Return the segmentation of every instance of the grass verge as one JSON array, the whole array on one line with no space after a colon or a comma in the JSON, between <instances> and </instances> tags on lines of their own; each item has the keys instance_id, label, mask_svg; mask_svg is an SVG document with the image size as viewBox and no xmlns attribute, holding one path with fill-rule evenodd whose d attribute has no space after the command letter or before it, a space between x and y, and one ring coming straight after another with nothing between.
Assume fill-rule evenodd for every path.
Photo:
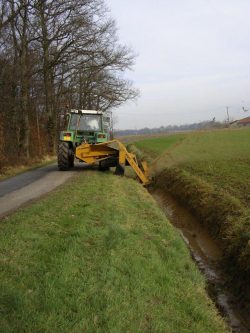
<instances>
[{"instance_id":1,"label":"grass verge","mask_svg":"<svg viewBox=\"0 0 250 333\"><path fill-rule=\"evenodd\" d=\"M178 233L174 230L147 191L134 181L125 178L115 177L109 173L98 173L87 171L39 202L3 220L1 224L0 246L1 254L1 332L150 332L177 332L222 333L228 331L210 300L206 297L204 280L192 261L184 244Z\"/></svg>"},{"instance_id":2,"label":"grass verge","mask_svg":"<svg viewBox=\"0 0 250 333\"><path fill-rule=\"evenodd\" d=\"M41 160L37 160L37 159L29 161L30 162L26 165L20 165L11 167L11 166L3 168L0 171L0 181L17 175L22 173L28 171L44 166L48 165L56 161L56 157L54 156L46 156Z\"/></svg>"}]
</instances>

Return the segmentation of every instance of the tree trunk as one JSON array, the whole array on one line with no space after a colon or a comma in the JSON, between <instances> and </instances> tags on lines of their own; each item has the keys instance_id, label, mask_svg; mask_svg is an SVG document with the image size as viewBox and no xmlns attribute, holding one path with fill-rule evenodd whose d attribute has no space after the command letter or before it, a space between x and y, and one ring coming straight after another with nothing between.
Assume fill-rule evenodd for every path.
<instances>
[{"instance_id":1,"label":"tree trunk","mask_svg":"<svg viewBox=\"0 0 250 333\"><path fill-rule=\"evenodd\" d=\"M45 13L47 2L48 1L44 0L40 2L38 9L39 11L40 20L42 35L43 62L43 75L45 98L45 107L47 115L47 122L48 144L48 149L50 153L55 153L56 149L56 118L54 106L54 87L53 72L53 68L50 61L50 42L48 38L48 31L46 18Z\"/></svg>"},{"instance_id":2,"label":"tree trunk","mask_svg":"<svg viewBox=\"0 0 250 333\"><path fill-rule=\"evenodd\" d=\"M23 153L28 160L30 156L30 135L29 112L28 108L29 104L29 88L28 65L28 43L27 39L28 17L27 0L23 0L22 3L24 6L22 18L22 32L21 36L20 59L20 72L21 94L20 99L21 103L21 107L23 122L23 143L22 141L23 149Z\"/></svg>"}]
</instances>

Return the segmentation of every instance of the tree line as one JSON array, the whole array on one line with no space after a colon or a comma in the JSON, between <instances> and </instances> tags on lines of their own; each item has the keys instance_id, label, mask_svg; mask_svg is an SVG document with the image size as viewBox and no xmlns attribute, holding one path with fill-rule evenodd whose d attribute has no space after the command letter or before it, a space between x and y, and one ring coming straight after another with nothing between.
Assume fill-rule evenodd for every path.
<instances>
[{"instance_id":1,"label":"tree line","mask_svg":"<svg viewBox=\"0 0 250 333\"><path fill-rule=\"evenodd\" d=\"M146 135L165 134L179 132L201 130L218 129L227 128L228 124L224 122L218 122L214 120L207 120L197 123L186 124L180 125L171 125L163 126L156 128L150 128L146 127L141 129L134 129L116 130L114 135L120 137L118 136L139 135Z\"/></svg>"},{"instance_id":2,"label":"tree line","mask_svg":"<svg viewBox=\"0 0 250 333\"><path fill-rule=\"evenodd\" d=\"M121 44L118 39L115 21L110 17L109 12L103 0L0 0L0 168L5 165L12 164L49 153L55 153L60 125L60 115L71 108L109 110L120 105L129 99L134 99L139 94L131 82L124 77L124 72L133 66L135 55L131 49Z\"/></svg>"}]
</instances>

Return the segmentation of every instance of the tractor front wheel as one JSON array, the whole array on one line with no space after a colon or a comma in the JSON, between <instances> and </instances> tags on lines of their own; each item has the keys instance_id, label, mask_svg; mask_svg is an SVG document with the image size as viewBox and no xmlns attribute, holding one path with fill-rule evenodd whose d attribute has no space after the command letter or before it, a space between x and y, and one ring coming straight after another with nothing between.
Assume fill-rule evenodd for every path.
<instances>
[{"instance_id":1,"label":"tractor front wheel","mask_svg":"<svg viewBox=\"0 0 250 333\"><path fill-rule=\"evenodd\" d=\"M68 142L65 142L61 141L60 143L59 141L58 152L58 166L59 170L64 171L68 170L74 166L74 153L72 148L70 147Z\"/></svg>"}]
</instances>

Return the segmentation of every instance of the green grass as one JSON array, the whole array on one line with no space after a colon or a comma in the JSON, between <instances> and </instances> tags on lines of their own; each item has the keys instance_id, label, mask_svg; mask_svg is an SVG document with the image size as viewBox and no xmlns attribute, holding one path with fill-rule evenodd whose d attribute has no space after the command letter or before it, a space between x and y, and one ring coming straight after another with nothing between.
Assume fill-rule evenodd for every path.
<instances>
[{"instance_id":1,"label":"green grass","mask_svg":"<svg viewBox=\"0 0 250 333\"><path fill-rule=\"evenodd\" d=\"M223 250L229 281L233 288L246 302L250 302L250 294L246 293L250 279L250 150L250 128L232 129L212 131L204 131L189 133L177 144L173 144L174 138L166 137L156 142L140 141L135 145L146 151L152 150L156 157L151 166L151 172L157 178L156 186L160 187L169 192L191 211L209 231L211 235L217 238ZM178 140L179 134L175 138Z\"/></svg>"},{"instance_id":2,"label":"green grass","mask_svg":"<svg viewBox=\"0 0 250 333\"><path fill-rule=\"evenodd\" d=\"M26 165L20 165L4 167L5 168L0 169L0 181L20 174L29 171L48 165L55 162L56 161L56 157L47 155L48 156L45 156L41 159L35 159L28 161Z\"/></svg>"},{"instance_id":3,"label":"green grass","mask_svg":"<svg viewBox=\"0 0 250 333\"><path fill-rule=\"evenodd\" d=\"M181 135L179 134L156 139L140 141L135 145L147 152L153 151L152 156L157 157L157 162L154 166L157 173L167 167L175 166L187 171L194 175L198 176L219 189L223 188L227 192L239 199L245 205L250 208L250 128L245 129L195 132Z\"/></svg>"},{"instance_id":4,"label":"green grass","mask_svg":"<svg viewBox=\"0 0 250 333\"><path fill-rule=\"evenodd\" d=\"M136 142L136 146L140 149L143 149L144 152L147 153L153 157L157 157L160 154L166 150L171 146L179 144L186 136L185 134L177 134L175 135L171 135L154 138L149 138L142 140Z\"/></svg>"},{"instance_id":5,"label":"green grass","mask_svg":"<svg viewBox=\"0 0 250 333\"><path fill-rule=\"evenodd\" d=\"M134 180L116 177L109 173L98 173L86 171L39 202L1 221L0 247L1 255L1 302L0 332L120 332L217 333L222 333L227 331L210 300L206 297L204 280L192 261L180 236L173 228L145 189Z\"/></svg>"}]
</instances>

